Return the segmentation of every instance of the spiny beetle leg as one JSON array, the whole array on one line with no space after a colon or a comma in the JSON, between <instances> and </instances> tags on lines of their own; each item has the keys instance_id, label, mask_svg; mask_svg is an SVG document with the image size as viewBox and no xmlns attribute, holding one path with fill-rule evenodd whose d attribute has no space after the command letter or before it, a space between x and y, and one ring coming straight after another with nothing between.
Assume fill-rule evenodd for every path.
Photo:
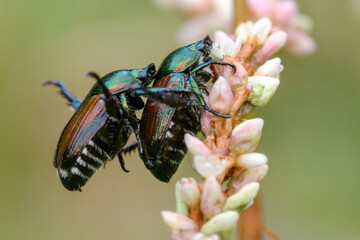
<instances>
[{"instance_id":1,"label":"spiny beetle leg","mask_svg":"<svg viewBox=\"0 0 360 240\"><path fill-rule=\"evenodd\" d=\"M134 142L122 149L118 154L119 161L122 169L124 170L122 171L128 172L130 171L125 168L125 163L123 157L122 158L122 153L126 154L125 155L130 152L135 150L139 145L137 141L134 141Z\"/></svg>"},{"instance_id":2,"label":"spiny beetle leg","mask_svg":"<svg viewBox=\"0 0 360 240\"><path fill-rule=\"evenodd\" d=\"M236 66L234 64L230 63L222 62L222 60L221 58L216 58L218 59L213 59L207 62L201 64L195 68L191 71L191 74L203 69L204 68L208 66L213 64L220 65L227 65L232 67L233 68L233 72L237 71L236 70ZM221 62L219 62L220 60Z\"/></svg>"},{"instance_id":3,"label":"spiny beetle leg","mask_svg":"<svg viewBox=\"0 0 360 240\"><path fill-rule=\"evenodd\" d=\"M142 95L146 95L157 99L161 102L166 104L172 107L176 107L179 103L181 98L183 98L178 94L185 94L183 93L191 94L192 92L188 89L180 88L182 89L178 89L158 88L145 88L134 91L134 94ZM175 94L170 94L173 93Z\"/></svg>"},{"instance_id":4,"label":"spiny beetle leg","mask_svg":"<svg viewBox=\"0 0 360 240\"><path fill-rule=\"evenodd\" d=\"M222 114L212 110L206 105L204 106L205 110L206 110L213 114L214 114L220 117L226 118L230 118L232 116L228 115Z\"/></svg>"},{"instance_id":5,"label":"spiny beetle leg","mask_svg":"<svg viewBox=\"0 0 360 240\"><path fill-rule=\"evenodd\" d=\"M146 95L157 98L156 97L158 93L190 93L192 92L188 89L183 89L185 88L179 89L175 89L161 88L153 87L149 87L147 88L142 88L134 89L131 93L132 96L137 96Z\"/></svg>"},{"instance_id":6,"label":"spiny beetle leg","mask_svg":"<svg viewBox=\"0 0 360 240\"><path fill-rule=\"evenodd\" d=\"M198 86L193 76L191 74L189 80L189 81L192 88L196 96L200 103L204 108L206 110L220 117L226 118L230 118L232 116L228 115L225 115L212 110L208 107L204 99L203 98Z\"/></svg>"},{"instance_id":7,"label":"spiny beetle leg","mask_svg":"<svg viewBox=\"0 0 360 240\"><path fill-rule=\"evenodd\" d=\"M93 72L90 72L86 75L93 77L97 82L102 89L105 96L104 102L105 100L106 109L109 115L116 117L118 119L120 118L121 110L118 104L114 98L114 96L105 85L97 73Z\"/></svg>"},{"instance_id":8,"label":"spiny beetle leg","mask_svg":"<svg viewBox=\"0 0 360 240\"><path fill-rule=\"evenodd\" d=\"M206 62L210 61L211 59L212 61L212 57L211 56L207 56L205 57L204 57L203 61Z\"/></svg>"},{"instance_id":9,"label":"spiny beetle leg","mask_svg":"<svg viewBox=\"0 0 360 240\"><path fill-rule=\"evenodd\" d=\"M122 152L120 151L118 154L118 158L122 169L124 172L128 172L130 171L125 168L125 164L124 160L122 156Z\"/></svg>"},{"instance_id":10,"label":"spiny beetle leg","mask_svg":"<svg viewBox=\"0 0 360 240\"><path fill-rule=\"evenodd\" d=\"M135 150L139 145L137 141L134 141L134 142L127 146L123 148L121 152L125 154L129 153L130 152Z\"/></svg>"},{"instance_id":11,"label":"spiny beetle leg","mask_svg":"<svg viewBox=\"0 0 360 240\"><path fill-rule=\"evenodd\" d=\"M80 105L82 102L79 98L75 97L74 96L66 87L64 83L62 81L54 80L50 80L46 82L42 85L45 86L52 85L60 88L59 94L60 93L66 100L67 98L68 102L67 104L77 110Z\"/></svg>"}]
</instances>

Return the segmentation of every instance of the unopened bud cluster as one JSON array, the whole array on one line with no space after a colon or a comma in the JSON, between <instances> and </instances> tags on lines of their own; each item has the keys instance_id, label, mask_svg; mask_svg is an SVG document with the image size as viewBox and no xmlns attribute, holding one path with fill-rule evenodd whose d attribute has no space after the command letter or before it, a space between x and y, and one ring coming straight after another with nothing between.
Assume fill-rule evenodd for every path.
<instances>
[{"instance_id":1,"label":"unopened bud cluster","mask_svg":"<svg viewBox=\"0 0 360 240\"><path fill-rule=\"evenodd\" d=\"M242 0L246 2L246 9L241 11L248 13L249 20L256 21L265 17L269 19L274 23L270 30L273 32L281 30L287 33L288 39L285 48L288 52L299 55L305 55L314 52L316 44L309 34L313 27L312 21L309 17L299 13L299 8L296 0ZM177 40L182 44L185 44L199 40L210 31L217 29L221 29L227 32L232 31L234 20L234 0L153 0L159 5L165 8L171 8L175 9L179 12L183 13L187 20L179 27ZM254 34L254 31L263 31L264 29L255 28L250 34ZM246 30L247 26L243 26L245 28L236 30L236 34L240 33L238 31ZM258 35L260 43L264 40L264 36ZM249 36L245 34L240 34L244 38ZM247 22L247 25L251 25L251 22Z\"/></svg>"},{"instance_id":2,"label":"unopened bud cluster","mask_svg":"<svg viewBox=\"0 0 360 240\"><path fill-rule=\"evenodd\" d=\"M182 178L176 185L176 213L166 211L162 212L163 219L170 230L171 239L230 239L234 231L240 213L251 205L260 188L259 182L264 178L268 170L267 158L264 154L256 152L261 137L264 121L259 118L250 118L249 114L258 106L265 106L274 94L280 82L279 77L283 67L279 58L268 59L285 45L287 34L281 31L271 32L272 24L269 19L265 18L254 23L248 22L239 26L235 36L231 36L219 31L215 33L215 40L212 54L216 57L222 57L224 62L232 62L236 67L235 73L230 66L223 66L219 69L220 75L209 93L208 102L211 109L220 113L231 115L231 118L221 118L208 112L204 113L201 119L201 124L206 137L204 142L189 134L185 134L185 142L191 156L192 166L204 178L201 183L192 178Z\"/></svg>"}]
</instances>

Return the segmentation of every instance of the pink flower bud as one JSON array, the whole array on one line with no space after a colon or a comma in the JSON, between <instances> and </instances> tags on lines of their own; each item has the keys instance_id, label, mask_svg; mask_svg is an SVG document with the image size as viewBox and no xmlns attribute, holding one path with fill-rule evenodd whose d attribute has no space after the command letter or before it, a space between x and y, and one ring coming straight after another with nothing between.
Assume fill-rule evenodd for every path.
<instances>
[{"instance_id":1,"label":"pink flower bud","mask_svg":"<svg viewBox=\"0 0 360 240\"><path fill-rule=\"evenodd\" d=\"M173 212L167 211L162 211L161 214L166 225L171 229L176 230L191 231L198 232L198 227L195 222L191 219L187 217Z\"/></svg>"},{"instance_id":2,"label":"pink flower bud","mask_svg":"<svg viewBox=\"0 0 360 240\"><path fill-rule=\"evenodd\" d=\"M161 213L164 221L167 226L170 230L170 235L172 240L176 240L191 239L199 232L198 226L196 224L193 220L185 216L175 213L168 211L162 211Z\"/></svg>"},{"instance_id":3,"label":"pink flower bud","mask_svg":"<svg viewBox=\"0 0 360 240\"><path fill-rule=\"evenodd\" d=\"M208 178L207 178L204 184L203 192L201 200L200 208L203 213L205 218L207 219L221 212L221 208L220 203L222 203L224 199L223 200L223 195L221 187L219 183L216 179L217 178L213 176Z\"/></svg>"},{"instance_id":4,"label":"pink flower bud","mask_svg":"<svg viewBox=\"0 0 360 240\"><path fill-rule=\"evenodd\" d=\"M229 35L222 31L218 30L219 31L215 31L214 34L213 40L214 42L218 42L219 43L223 41L224 39L229 38Z\"/></svg>"},{"instance_id":5,"label":"pink flower bud","mask_svg":"<svg viewBox=\"0 0 360 240\"><path fill-rule=\"evenodd\" d=\"M270 77L279 78L280 73L284 68L282 64L281 66L281 59L279 58L275 58L265 62L262 66L259 67L254 74L254 76L265 76Z\"/></svg>"},{"instance_id":6,"label":"pink flower bud","mask_svg":"<svg viewBox=\"0 0 360 240\"><path fill-rule=\"evenodd\" d=\"M288 34L288 41L286 47L287 50L297 55L307 55L314 52L316 49L316 44L314 40L307 34L301 31L292 29L289 29Z\"/></svg>"},{"instance_id":7,"label":"pink flower bud","mask_svg":"<svg viewBox=\"0 0 360 240\"><path fill-rule=\"evenodd\" d=\"M264 45L257 54L256 57L256 61L257 63L261 63L267 59L275 53L284 46L287 40L287 34L282 31L278 31L271 34L264 44Z\"/></svg>"},{"instance_id":8,"label":"pink flower bud","mask_svg":"<svg viewBox=\"0 0 360 240\"><path fill-rule=\"evenodd\" d=\"M232 187L234 188L236 192L240 190L243 186L252 182L260 182L265 176L268 170L268 165L266 164L264 164L258 167L248 169L237 177L232 183Z\"/></svg>"},{"instance_id":9,"label":"pink flower bud","mask_svg":"<svg viewBox=\"0 0 360 240\"><path fill-rule=\"evenodd\" d=\"M178 185L180 194L183 200L190 208L194 208L195 207L199 204L200 200L200 192L195 179L191 178L181 178Z\"/></svg>"},{"instance_id":10,"label":"pink flower bud","mask_svg":"<svg viewBox=\"0 0 360 240\"><path fill-rule=\"evenodd\" d=\"M256 119L247 120L235 127L232 133L229 143L229 148L233 154L238 155L245 153L252 152L256 149L260 139L264 122L263 120L259 118L254 118Z\"/></svg>"},{"instance_id":11,"label":"pink flower bud","mask_svg":"<svg viewBox=\"0 0 360 240\"><path fill-rule=\"evenodd\" d=\"M248 74L244 67L238 62L236 61L232 58L228 56L224 56L223 61L232 63L236 66L236 70L234 74L233 69L233 68L229 66L222 66L220 73L221 77L222 76L229 82L231 89L235 90L240 87L246 84L248 76Z\"/></svg>"},{"instance_id":12,"label":"pink flower bud","mask_svg":"<svg viewBox=\"0 0 360 240\"><path fill-rule=\"evenodd\" d=\"M233 94L231 90L230 86L226 79L220 76L217 81L216 81L209 94L208 101L208 103L211 109L222 114L228 114L230 111L233 101Z\"/></svg>"},{"instance_id":13,"label":"pink flower bud","mask_svg":"<svg viewBox=\"0 0 360 240\"><path fill-rule=\"evenodd\" d=\"M193 165L196 170L202 177L207 178L213 176L217 176L225 170L226 166L226 160L222 160L218 159L215 155L211 155L210 157L206 157L198 155L195 155L193 161Z\"/></svg>"},{"instance_id":14,"label":"pink flower bud","mask_svg":"<svg viewBox=\"0 0 360 240\"><path fill-rule=\"evenodd\" d=\"M211 152L206 146L204 143L194 136L190 134L186 133L184 137L185 141L185 143L190 153L195 156L197 155L205 157L207 157L211 156L212 153Z\"/></svg>"},{"instance_id":15,"label":"pink flower bud","mask_svg":"<svg viewBox=\"0 0 360 240\"><path fill-rule=\"evenodd\" d=\"M253 15L258 18L261 17L271 17L273 9L274 1L264 0L247 0L247 4L250 11Z\"/></svg>"},{"instance_id":16,"label":"pink flower bud","mask_svg":"<svg viewBox=\"0 0 360 240\"><path fill-rule=\"evenodd\" d=\"M276 5L274 11L274 18L277 24L281 25L282 26L287 26L291 20L292 19L298 14L298 9L297 4L295 1L289 0L282 0L284 1L279 1Z\"/></svg>"}]
</instances>

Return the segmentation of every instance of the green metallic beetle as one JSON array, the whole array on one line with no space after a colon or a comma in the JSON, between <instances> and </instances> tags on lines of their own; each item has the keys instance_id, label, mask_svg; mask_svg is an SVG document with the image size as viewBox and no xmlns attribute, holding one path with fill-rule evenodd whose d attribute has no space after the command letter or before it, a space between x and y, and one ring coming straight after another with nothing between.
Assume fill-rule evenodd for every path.
<instances>
[{"instance_id":1,"label":"green metallic beetle","mask_svg":"<svg viewBox=\"0 0 360 240\"><path fill-rule=\"evenodd\" d=\"M158 102L155 98L149 98L144 109L140 124L140 142L135 143L124 149L127 151L137 145L141 148L140 155L146 166L159 181L169 182L185 155L187 150L184 140L184 133L190 133L195 135L201 130L200 119L204 109L212 113L221 117L228 117L230 116L220 114L210 109L203 98L207 98L208 90L204 84L212 78L213 74L202 70L210 65L216 64L221 65L229 65L235 69L234 65L230 63L225 63L220 59L212 59L209 55L212 49L212 40L207 36L202 40L177 49L168 55L163 61L155 77L153 87L158 88L166 88L174 90L181 89L187 89L192 90L195 96L189 97L175 107Z\"/></svg>"},{"instance_id":2,"label":"green metallic beetle","mask_svg":"<svg viewBox=\"0 0 360 240\"><path fill-rule=\"evenodd\" d=\"M115 71L108 74L101 78L95 73L89 73L89 75L95 78L97 82L82 102L68 91L62 82L58 81L48 81L43 85L54 85L60 87L61 93L69 102L67 103L76 110L76 111L64 129L59 140L54 160L54 166L61 181L65 188L72 191L76 190L81 191L81 187L84 186L89 179L99 168L118 155L122 169L127 171L124 165L124 161L120 152L127 142L132 132L134 132L139 142L141 142L138 130L138 120L135 114L135 110L142 109L144 104L140 96L145 95L151 96L171 103L174 99L166 93L172 92L186 92L186 90L177 90L173 91L165 88L145 88L153 79L155 72L155 66L152 64L141 69Z\"/></svg>"}]
</instances>

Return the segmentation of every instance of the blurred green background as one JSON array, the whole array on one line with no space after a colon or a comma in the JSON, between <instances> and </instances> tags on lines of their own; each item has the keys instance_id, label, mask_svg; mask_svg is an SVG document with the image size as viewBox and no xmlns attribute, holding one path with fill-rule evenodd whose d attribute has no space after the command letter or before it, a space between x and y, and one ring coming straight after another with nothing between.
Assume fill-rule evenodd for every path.
<instances>
[{"instance_id":1,"label":"blurred green background","mask_svg":"<svg viewBox=\"0 0 360 240\"><path fill-rule=\"evenodd\" d=\"M93 69L102 75L116 69L142 67L153 61L158 65L167 54L178 46L174 39L174 34L182 19L175 14L158 8L150 1L82 0L47 1L43 0L0 0L0 110L0 239L168 239L167 231L160 216L160 210L174 210L174 183L182 177L196 175L190 168L189 159L185 159L169 185L158 181L147 171L136 154L126 158L127 168L132 171L127 174L122 172L117 161L108 164L106 170L100 170L80 193L65 191L56 175L52 163L53 156L60 133L72 114L53 88L44 88L40 86L47 79L61 79L78 97L83 98L94 81L85 77L86 72ZM358 152L360 115L358 111L360 82L360 23L359 12L353 11L348 1L333 0L323 1L306 0L298 2L302 12L312 17L315 24L314 37L318 45L318 52L308 57L283 56L284 70L277 94L265 108L258 109L256 115L265 119L265 126L259 150L269 157L270 170L262 184L266 223L284 239L360 239L360 161Z\"/></svg>"}]
</instances>

